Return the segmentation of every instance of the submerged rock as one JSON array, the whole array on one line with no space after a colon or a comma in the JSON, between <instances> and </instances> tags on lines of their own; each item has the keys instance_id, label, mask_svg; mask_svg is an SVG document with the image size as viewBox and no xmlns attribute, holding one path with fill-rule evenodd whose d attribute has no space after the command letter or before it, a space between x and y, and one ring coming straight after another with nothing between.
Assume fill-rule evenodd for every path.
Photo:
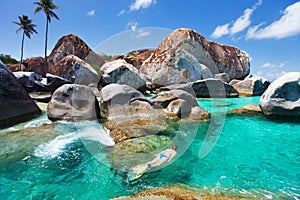
<instances>
[{"instance_id":1,"label":"submerged rock","mask_svg":"<svg viewBox=\"0 0 300 200\"><path fill-rule=\"evenodd\" d=\"M256 75L252 74L249 74L244 80L236 82L237 83L231 82L231 83L234 88L238 91L240 95L247 96L258 96L263 94L270 84L270 83L268 80Z\"/></svg>"},{"instance_id":2,"label":"submerged rock","mask_svg":"<svg viewBox=\"0 0 300 200\"><path fill-rule=\"evenodd\" d=\"M108 62L103 65L100 70L101 71L103 86L113 83L121 84L125 84L130 86L140 91L145 91L146 89L146 83L144 79L140 77L138 70L130 64L129 64L124 60L119 59L114 61Z\"/></svg>"},{"instance_id":3,"label":"submerged rock","mask_svg":"<svg viewBox=\"0 0 300 200\"><path fill-rule=\"evenodd\" d=\"M153 115L150 117L146 115L146 116L137 117L133 118L133 116L128 115L128 119L123 118L125 119L110 120L104 123L104 127L109 130L111 130L109 134L115 143L118 143L124 140L126 140L130 138L137 138L157 134L166 129L167 125L166 118L165 118L161 115L160 117L159 115L153 116Z\"/></svg>"},{"instance_id":4,"label":"submerged rock","mask_svg":"<svg viewBox=\"0 0 300 200\"><path fill-rule=\"evenodd\" d=\"M232 109L227 112L227 114L238 115L253 115L262 114L262 110L259 105L255 104L251 104L247 105L241 108Z\"/></svg>"},{"instance_id":5,"label":"submerged rock","mask_svg":"<svg viewBox=\"0 0 300 200\"><path fill-rule=\"evenodd\" d=\"M69 120L73 121L82 120L97 120L100 116L99 105L96 97L93 92L88 86L73 84L66 84L56 90L53 94L51 100L48 105L48 118L53 121L60 120Z\"/></svg>"},{"instance_id":6,"label":"submerged rock","mask_svg":"<svg viewBox=\"0 0 300 200\"><path fill-rule=\"evenodd\" d=\"M163 86L185 82L192 82L200 79L201 77L199 71L199 64L203 64L209 68L213 74L221 73L225 73L229 75L230 79L242 79L248 75L250 70L249 57L246 53L234 47L211 42L198 33L190 29L181 28L174 31L162 41L155 51L143 64L140 69L140 72L144 75L145 79L151 83L154 87Z\"/></svg>"},{"instance_id":7,"label":"submerged rock","mask_svg":"<svg viewBox=\"0 0 300 200\"><path fill-rule=\"evenodd\" d=\"M129 139L121 142L117 144L107 152L113 168L121 169L126 170L130 169L130 168L142 163L153 159L155 153L167 148L169 148L172 142L172 138L166 136L153 135L137 138Z\"/></svg>"},{"instance_id":8,"label":"submerged rock","mask_svg":"<svg viewBox=\"0 0 300 200\"><path fill-rule=\"evenodd\" d=\"M204 200L239 200L254 199L253 197L240 194L225 194L221 192L214 192L213 194L203 189L195 188L182 184L172 184L174 185L160 187L160 188L146 190L132 195L130 196L120 197L112 199L113 200L195 200L199 199Z\"/></svg>"},{"instance_id":9,"label":"submerged rock","mask_svg":"<svg viewBox=\"0 0 300 200\"><path fill-rule=\"evenodd\" d=\"M46 142L53 139L60 134L55 131L53 123L50 125L44 125L34 128L28 128L24 129L3 134L0 135L0 150L1 148L0 155L0 165L8 167L9 165L14 164L15 161L20 161L26 157L32 155L34 149L44 142Z\"/></svg>"},{"instance_id":10,"label":"submerged rock","mask_svg":"<svg viewBox=\"0 0 300 200\"><path fill-rule=\"evenodd\" d=\"M163 87L159 89L160 91L171 90L182 90L194 95L198 98L217 98L234 97L238 97L239 95L238 91L232 86L220 80L216 79L207 79L203 80L199 80L195 82L185 84L181 84L173 85L167 87Z\"/></svg>"},{"instance_id":11,"label":"submerged rock","mask_svg":"<svg viewBox=\"0 0 300 200\"><path fill-rule=\"evenodd\" d=\"M291 116L300 117L300 72L290 72L283 75L270 84L268 88L263 94L260 99L259 103L265 115Z\"/></svg>"},{"instance_id":12,"label":"submerged rock","mask_svg":"<svg viewBox=\"0 0 300 200\"><path fill-rule=\"evenodd\" d=\"M0 116L0 128L3 128L9 126L26 121L34 117L35 117L41 113L41 111L32 99L28 95L16 78L6 66L0 61L0 111L1 109Z\"/></svg>"}]
</instances>

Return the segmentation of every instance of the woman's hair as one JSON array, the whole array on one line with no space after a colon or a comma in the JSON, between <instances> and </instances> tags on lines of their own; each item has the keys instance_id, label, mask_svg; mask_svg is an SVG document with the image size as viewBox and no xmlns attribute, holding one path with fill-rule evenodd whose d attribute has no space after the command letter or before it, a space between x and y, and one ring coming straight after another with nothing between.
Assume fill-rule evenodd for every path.
<instances>
[{"instance_id":1,"label":"woman's hair","mask_svg":"<svg viewBox=\"0 0 300 200\"><path fill-rule=\"evenodd\" d=\"M177 146L176 145L172 145L172 149L176 151L177 150Z\"/></svg>"}]
</instances>

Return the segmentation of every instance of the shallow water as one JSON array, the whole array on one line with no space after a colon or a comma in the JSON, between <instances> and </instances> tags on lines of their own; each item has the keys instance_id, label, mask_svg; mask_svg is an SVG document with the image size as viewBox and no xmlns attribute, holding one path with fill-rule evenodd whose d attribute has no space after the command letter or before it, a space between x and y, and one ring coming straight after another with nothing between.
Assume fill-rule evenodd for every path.
<instances>
[{"instance_id":1,"label":"shallow water","mask_svg":"<svg viewBox=\"0 0 300 200\"><path fill-rule=\"evenodd\" d=\"M127 173L112 169L103 163L108 163L106 159L107 146L112 143L102 130L102 126L94 122L86 122L77 124L62 122L54 124L55 138L46 141L38 140L29 144L25 144L31 148L20 148L26 142L21 140L17 143L10 140L14 139L8 129L0 131L0 199L106 199L135 193L147 189L174 183L183 183L197 188L201 188L213 193L222 191L231 194L244 194L263 199L300 199L300 123L281 120L273 121L262 116L245 117L224 115L220 114L226 110L240 107L252 103L258 103L259 97L244 97L232 99L198 99L199 104L215 114L212 121L199 122L196 135L191 134L195 129L195 125L187 126L179 126L177 135L180 137L177 141L181 157L168 166L157 171L147 173L139 179L129 182L127 177ZM31 120L31 126L37 125L40 121L46 119L46 114L37 120ZM201 153L203 143L209 144L206 150L207 155ZM20 129L29 124L25 123L14 127ZM97 149L96 153L91 151L90 146ZM8 148L13 144L15 148Z\"/></svg>"}]
</instances>

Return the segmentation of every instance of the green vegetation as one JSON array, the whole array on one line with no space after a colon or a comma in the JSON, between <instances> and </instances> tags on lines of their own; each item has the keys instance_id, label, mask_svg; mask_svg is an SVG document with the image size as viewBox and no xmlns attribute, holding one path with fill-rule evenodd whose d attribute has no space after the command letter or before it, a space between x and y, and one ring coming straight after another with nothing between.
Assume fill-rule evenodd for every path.
<instances>
[{"instance_id":1,"label":"green vegetation","mask_svg":"<svg viewBox=\"0 0 300 200\"><path fill-rule=\"evenodd\" d=\"M108 55L104 53L99 54L105 59L103 60L110 60L114 57L112 55Z\"/></svg>"},{"instance_id":2,"label":"green vegetation","mask_svg":"<svg viewBox=\"0 0 300 200\"><path fill-rule=\"evenodd\" d=\"M17 33L21 30L23 30L21 46L21 53L20 66L23 60L23 55L24 39L25 35L30 39L32 34L38 32L35 29L36 25L32 23L32 20L26 15L21 16L17 17L19 18L19 22L14 22L16 21L12 22L16 24L19 26L15 33Z\"/></svg>"},{"instance_id":3,"label":"green vegetation","mask_svg":"<svg viewBox=\"0 0 300 200\"><path fill-rule=\"evenodd\" d=\"M13 58L9 55L0 54L0 60L5 64L18 64L19 62L19 61Z\"/></svg>"},{"instance_id":4,"label":"green vegetation","mask_svg":"<svg viewBox=\"0 0 300 200\"><path fill-rule=\"evenodd\" d=\"M94 64L90 64L92 68L96 71L99 76L101 76L101 75L100 67L99 66Z\"/></svg>"},{"instance_id":5,"label":"green vegetation","mask_svg":"<svg viewBox=\"0 0 300 200\"><path fill-rule=\"evenodd\" d=\"M136 59L137 57L137 55L133 54L135 55L131 55L129 56L133 59Z\"/></svg>"},{"instance_id":6,"label":"green vegetation","mask_svg":"<svg viewBox=\"0 0 300 200\"><path fill-rule=\"evenodd\" d=\"M38 2L34 2L37 6L34 10L34 14L35 14L40 11L43 11L45 13L46 17L46 28L45 45L45 66L47 66L47 60L46 62L47 52L48 32L48 24L51 23L51 18L53 17L59 20L59 18L53 11L54 9L58 9L58 6L55 5L52 1L53 0L41 0Z\"/></svg>"}]
</instances>

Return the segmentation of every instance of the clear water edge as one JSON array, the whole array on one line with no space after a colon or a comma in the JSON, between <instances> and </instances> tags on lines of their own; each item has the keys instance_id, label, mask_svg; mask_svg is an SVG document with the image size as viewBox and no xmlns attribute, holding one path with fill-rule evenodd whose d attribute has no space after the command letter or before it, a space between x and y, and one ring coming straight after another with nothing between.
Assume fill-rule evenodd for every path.
<instances>
[{"instance_id":1,"label":"clear water edge","mask_svg":"<svg viewBox=\"0 0 300 200\"><path fill-rule=\"evenodd\" d=\"M21 159L13 160L7 166L4 158L5 152L0 153L0 199L108 199L120 196L132 194L147 189L175 183L180 183L206 190L212 193L221 192L238 195L243 194L262 199L300 199L300 124L283 121L278 123L260 116L247 117L235 116L226 116L224 126L216 144L210 153L204 158L199 159L199 151L202 145L209 125L209 121L201 122L198 128L198 132L187 151L172 164L158 171L148 173L134 181L128 182L126 173L118 172L103 164L90 154L83 144L76 127L71 123L58 123L55 128L61 135L52 140L54 145L45 142L35 147L33 152L27 152L26 156ZM229 99L198 99L199 104L211 112L216 113L225 109L238 108L251 103L257 104L259 97L244 97ZM46 112L42 116L32 122L20 124L9 129L0 130L0 152L6 144L1 143L1 138L7 135L10 130L23 128L30 123L34 125L46 119ZM97 143L93 138L92 142ZM19 152L12 152L13 155Z\"/></svg>"}]
</instances>

